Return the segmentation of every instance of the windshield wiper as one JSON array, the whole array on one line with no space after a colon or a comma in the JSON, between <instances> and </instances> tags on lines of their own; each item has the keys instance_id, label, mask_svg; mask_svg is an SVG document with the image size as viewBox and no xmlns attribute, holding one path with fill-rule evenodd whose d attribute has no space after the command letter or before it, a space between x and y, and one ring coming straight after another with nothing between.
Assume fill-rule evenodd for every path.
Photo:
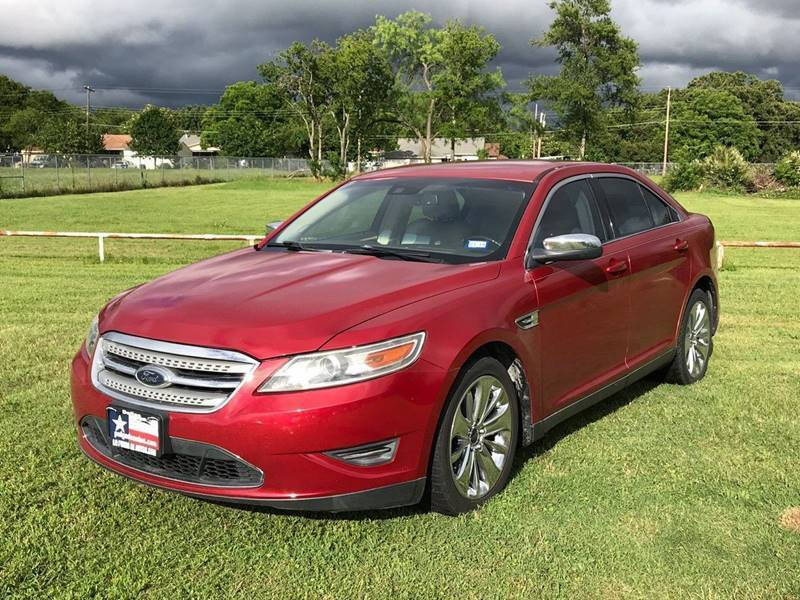
<instances>
[{"instance_id":1,"label":"windshield wiper","mask_svg":"<svg viewBox=\"0 0 800 600\"><path fill-rule=\"evenodd\" d=\"M435 263L441 262L441 260L436 258L431 257L430 253L422 251L389 248L367 245L363 245L358 247L342 249L342 252L380 257L388 257L397 258L408 261Z\"/></svg>"},{"instance_id":2,"label":"windshield wiper","mask_svg":"<svg viewBox=\"0 0 800 600\"><path fill-rule=\"evenodd\" d=\"M280 247L285 248L290 251L319 251L316 249L305 246L299 242L294 240L289 240L282 242L271 242L266 245L269 247Z\"/></svg>"}]
</instances>

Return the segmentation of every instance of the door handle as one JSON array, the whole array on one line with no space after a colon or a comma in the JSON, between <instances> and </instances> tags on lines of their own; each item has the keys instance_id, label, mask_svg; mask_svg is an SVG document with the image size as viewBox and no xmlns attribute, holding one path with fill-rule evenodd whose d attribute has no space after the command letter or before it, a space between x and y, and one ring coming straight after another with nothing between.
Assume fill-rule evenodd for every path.
<instances>
[{"instance_id":1,"label":"door handle","mask_svg":"<svg viewBox=\"0 0 800 600\"><path fill-rule=\"evenodd\" d=\"M689 246L689 244L687 240L685 240L677 239L673 247L675 251L682 252L688 250Z\"/></svg>"},{"instance_id":2,"label":"door handle","mask_svg":"<svg viewBox=\"0 0 800 600\"><path fill-rule=\"evenodd\" d=\"M621 261L613 260L609 264L605 269L606 273L611 274L620 274L624 272L628 269L627 261Z\"/></svg>"}]
</instances>

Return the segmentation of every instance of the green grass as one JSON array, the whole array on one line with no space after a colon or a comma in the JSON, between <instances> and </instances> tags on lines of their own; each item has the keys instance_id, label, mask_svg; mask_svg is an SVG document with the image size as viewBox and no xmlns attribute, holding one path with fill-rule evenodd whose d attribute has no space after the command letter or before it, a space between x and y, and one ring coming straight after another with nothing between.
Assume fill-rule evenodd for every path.
<instances>
[{"instance_id":1,"label":"green grass","mask_svg":"<svg viewBox=\"0 0 800 600\"><path fill-rule=\"evenodd\" d=\"M0 597L229 598L532 598L536 597L591 598L800 598L800 535L782 530L777 521L784 508L800 505L798 398L800 394L800 251L743 249L728 251L729 265L720 275L723 315L709 374L702 383L687 388L644 381L558 427L548 437L522 453L507 491L473 514L453 519L412 509L363 514L305 516L231 508L146 488L108 473L87 461L77 450L68 389L68 364L91 318L108 298L125 288L237 244L190 242L112 241L107 264L98 264L92 240L0 239L0 458ZM0 202L0 228L258 233L264 221L285 215L323 188L307 183L238 183L216 186ZM800 237L798 213L791 202L691 196L682 198L690 208L712 213L720 238Z\"/></svg>"},{"instance_id":2,"label":"green grass","mask_svg":"<svg viewBox=\"0 0 800 600\"><path fill-rule=\"evenodd\" d=\"M747 241L800 241L800 199L771 199L754 196L734 195L726 195L715 193L681 192L675 196L687 209L709 215L716 227L717 239L732 241L736 240Z\"/></svg>"}]
</instances>

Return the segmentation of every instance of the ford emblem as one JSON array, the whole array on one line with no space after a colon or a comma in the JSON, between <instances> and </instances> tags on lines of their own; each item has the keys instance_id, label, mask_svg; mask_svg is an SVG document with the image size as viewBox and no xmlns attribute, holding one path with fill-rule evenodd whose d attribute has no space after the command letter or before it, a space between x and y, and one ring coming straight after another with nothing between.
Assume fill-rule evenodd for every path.
<instances>
[{"instance_id":1,"label":"ford emblem","mask_svg":"<svg viewBox=\"0 0 800 600\"><path fill-rule=\"evenodd\" d=\"M161 388L168 387L171 383L171 376L172 372L168 369L151 365L146 365L139 368L135 373L136 380L147 387L156 388Z\"/></svg>"}]
</instances>

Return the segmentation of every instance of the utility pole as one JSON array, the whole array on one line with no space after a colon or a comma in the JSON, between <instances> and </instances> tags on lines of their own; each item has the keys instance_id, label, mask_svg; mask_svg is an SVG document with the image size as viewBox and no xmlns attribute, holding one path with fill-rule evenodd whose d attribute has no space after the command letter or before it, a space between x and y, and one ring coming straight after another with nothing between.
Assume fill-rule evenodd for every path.
<instances>
[{"instance_id":1,"label":"utility pole","mask_svg":"<svg viewBox=\"0 0 800 600\"><path fill-rule=\"evenodd\" d=\"M541 154L543 138L544 133L546 126L546 114L542 111L540 114L541 131L538 137L537 158L541 158Z\"/></svg>"},{"instance_id":2,"label":"utility pole","mask_svg":"<svg viewBox=\"0 0 800 600\"><path fill-rule=\"evenodd\" d=\"M534 110L534 124L531 131L531 159L537 159L536 151L538 140L538 134L536 122L537 124L540 120L538 107L538 103L535 103Z\"/></svg>"},{"instance_id":3,"label":"utility pole","mask_svg":"<svg viewBox=\"0 0 800 600\"><path fill-rule=\"evenodd\" d=\"M86 133L87 145L90 138L89 137L90 99L90 94L95 92L95 89L88 85L84 85L84 89L86 92Z\"/></svg>"},{"instance_id":4,"label":"utility pole","mask_svg":"<svg viewBox=\"0 0 800 600\"><path fill-rule=\"evenodd\" d=\"M662 176L666 176L667 172L667 166L669 146L670 115L671 107L671 87L668 87L668 91L666 113L665 130L664 151L662 169Z\"/></svg>"}]
</instances>

